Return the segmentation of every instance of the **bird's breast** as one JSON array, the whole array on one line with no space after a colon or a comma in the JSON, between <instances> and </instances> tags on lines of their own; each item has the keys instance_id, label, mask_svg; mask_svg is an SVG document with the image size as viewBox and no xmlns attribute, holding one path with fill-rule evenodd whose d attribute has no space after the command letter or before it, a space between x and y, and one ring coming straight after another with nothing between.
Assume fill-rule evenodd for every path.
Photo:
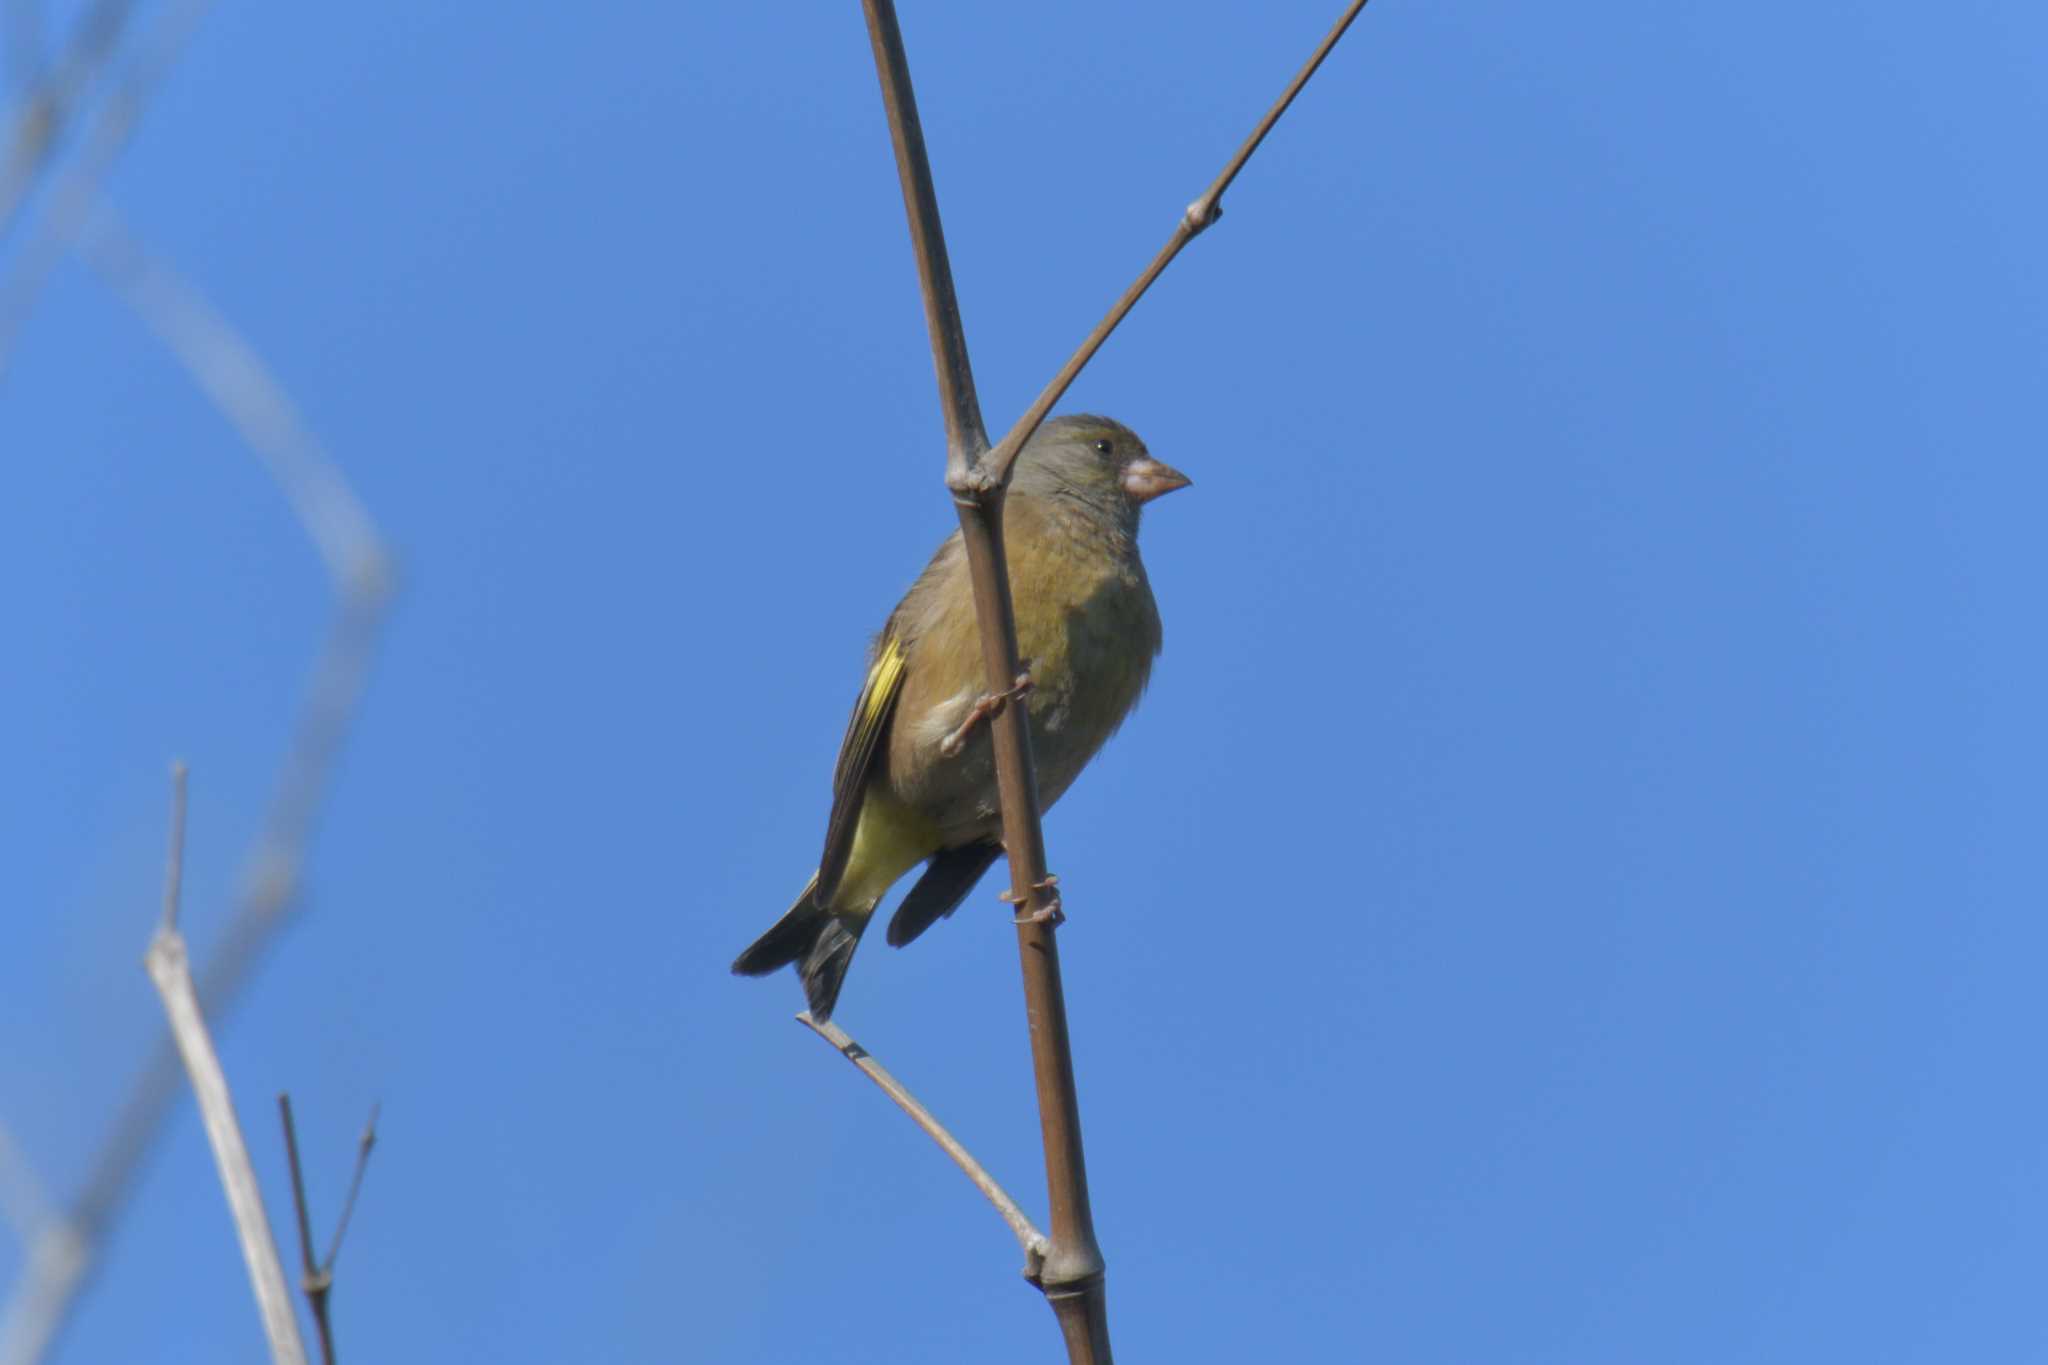
<instances>
[{"instance_id":1,"label":"bird's breast","mask_svg":"<svg viewBox=\"0 0 2048 1365\"><path fill-rule=\"evenodd\" d=\"M1011 589L1020 652L1034 684L1026 699L1040 802L1049 808L1121 723L1144 690L1161 638L1160 619L1143 569L1129 543L1064 526L1014 502L1006 522ZM994 834L999 817L989 726L979 723L956 755L942 755L941 746L966 721L987 685L981 670L978 626L963 572L924 606L914 642L911 674L895 719L886 779L898 797L945 829L947 845Z\"/></svg>"}]
</instances>

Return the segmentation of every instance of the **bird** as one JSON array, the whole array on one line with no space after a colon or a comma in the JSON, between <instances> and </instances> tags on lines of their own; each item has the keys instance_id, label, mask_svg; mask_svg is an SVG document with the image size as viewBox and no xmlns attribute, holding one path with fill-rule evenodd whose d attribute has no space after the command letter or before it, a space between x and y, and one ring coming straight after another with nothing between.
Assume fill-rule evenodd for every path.
<instances>
[{"instance_id":1,"label":"bird","mask_svg":"<svg viewBox=\"0 0 2048 1365\"><path fill-rule=\"evenodd\" d=\"M890 887L921 862L925 869L889 920L887 942L900 948L953 912L1003 851L989 716L1012 698L1026 707L1040 808L1049 810L1122 723L1144 692L1162 641L1161 620L1137 545L1141 508L1192 480L1154 457L1132 430L1109 418L1078 413L1045 421L1018 453L1003 507L1003 527L1019 650L1027 673L1000 700L988 692L966 554L958 530L942 543L869 646L866 674L840 746L819 867L786 913L732 963L735 975L761 976L794 964L814 1021L829 1021L860 938Z\"/></svg>"}]
</instances>

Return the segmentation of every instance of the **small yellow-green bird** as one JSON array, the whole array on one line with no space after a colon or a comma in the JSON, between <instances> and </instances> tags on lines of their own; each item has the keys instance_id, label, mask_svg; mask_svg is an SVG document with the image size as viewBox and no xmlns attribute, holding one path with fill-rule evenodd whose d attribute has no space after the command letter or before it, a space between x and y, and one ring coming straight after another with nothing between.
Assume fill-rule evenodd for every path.
<instances>
[{"instance_id":1,"label":"small yellow-green bird","mask_svg":"<svg viewBox=\"0 0 2048 1365\"><path fill-rule=\"evenodd\" d=\"M889 888L920 861L927 866L890 921L887 941L899 947L954 910L1002 851L999 807L985 697L987 686L965 552L957 532L943 543L877 635L834 771L832 804L818 870L787 913L734 961L735 973L758 976L795 963L814 1019L829 1019L860 937ZM1018 455L1005 505L1004 531L1019 645L1032 686L1025 694L1040 802L1049 809L1119 726L1143 692L1162 638L1160 619L1137 547L1140 511L1148 501L1189 484L1187 476L1155 459L1131 430L1107 418L1076 414L1045 422Z\"/></svg>"}]
</instances>

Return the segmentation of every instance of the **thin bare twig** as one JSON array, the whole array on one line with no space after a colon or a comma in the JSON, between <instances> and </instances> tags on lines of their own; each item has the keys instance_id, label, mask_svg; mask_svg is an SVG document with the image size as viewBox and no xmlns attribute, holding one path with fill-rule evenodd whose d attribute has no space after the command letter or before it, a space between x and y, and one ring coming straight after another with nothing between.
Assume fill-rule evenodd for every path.
<instances>
[{"instance_id":1,"label":"thin bare twig","mask_svg":"<svg viewBox=\"0 0 2048 1365\"><path fill-rule=\"evenodd\" d=\"M182 763L173 769L172 849L167 868L163 916L144 961L162 999L169 1025L190 1077L238 1235L274 1361L281 1365L307 1365L293 1306L248 1151L234 1109L228 1083L208 1032L191 972L185 941L177 927L185 806L185 771Z\"/></svg>"},{"instance_id":2,"label":"thin bare twig","mask_svg":"<svg viewBox=\"0 0 2048 1365\"><path fill-rule=\"evenodd\" d=\"M175 933L182 892L184 849L186 835L188 768L181 760L173 763L171 770L173 797L161 915L161 930Z\"/></svg>"},{"instance_id":3,"label":"thin bare twig","mask_svg":"<svg viewBox=\"0 0 2048 1365\"><path fill-rule=\"evenodd\" d=\"M331 1276L322 1275L313 1254L309 1207L305 1192L302 1167L289 1095L280 1092L278 1103L287 1155L302 1258L301 1290L308 1302L319 1336L323 1363L333 1365L334 1355L328 1309L328 1295L331 1288Z\"/></svg>"},{"instance_id":4,"label":"thin bare twig","mask_svg":"<svg viewBox=\"0 0 2048 1365\"><path fill-rule=\"evenodd\" d=\"M920 281L948 441L948 483L966 479L989 445L978 400L915 98L892 0L864 0L864 8L891 134Z\"/></svg>"},{"instance_id":5,"label":"thin bare twig","mask_svg":"<svg viewBox=\"0 0 2048 1365\"><path fill-rule=\"evenodd\" d=\"M1026 1257L1025 1277L1036 1282L1046 1249L1046 1240L1024 1211L978 1161L893 1075L880 1065L865 1048L830 1021L819 1023L807 1010L795 1016L798 1021L823 1038L879 1086L945 1153L997 1210L1016 1237Z\"/></svg>"},{"instance_id":6,"label":"thin bare twig","mask_svg":"<svg viewBox=\"0 0 2048 1365\"><path fill-rule=\"evenodd\" d=\"M1006 483L1017 455L1079 374L1147 290L1186 245L1221 218L1224 193L1369 0L1352 0L1348 7L1209 187L1185 209L1168 241L977 469L976 479L992 487Z\"/></svg>"},{"instance_id":7,"label":"thin bare twig","mask_svg":"<svg viewBox=\"0 0 2048 1365\"><path fill-rule=\"evenodd\" d=\"M359 1142L357 1155L348 1190L322 1266L326 1273L331 1274L350 1225L370 1157L377 1142L377 1125L380 1106L373 1103Z\"/></svg>"}]
</instances>

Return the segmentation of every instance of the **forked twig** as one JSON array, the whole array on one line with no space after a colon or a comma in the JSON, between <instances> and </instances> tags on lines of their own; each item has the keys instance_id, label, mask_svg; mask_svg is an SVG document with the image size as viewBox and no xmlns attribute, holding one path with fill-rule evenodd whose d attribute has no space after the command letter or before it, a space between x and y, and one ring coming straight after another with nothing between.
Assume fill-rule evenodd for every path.
<instances>
[{"instance_id":1,"label":"forked twig","mask_svg":"<svg viewBox=\"0 0 2048 1365\"><path fill-rule=\"evenodd\" d=\"M173 768L173 811L162 920L145 957L146 967L161 997L171 1031L187 1069L229 1204L274 1361L281 1365L307 1365L303 1343L249 1153L235 1113L229 1086L206 1026L191 972L185 941L176 924L181 882L186 801L186 770L181 763Z\"/></svg>"},{"instance_id":2,"label":"forked twig","mask_svg":"<svg viewBox=\"0 0 2048 1365\"><path fill-rule=\"evenodd\" d=\"M1025 1277L1037 1283L1048 1242L1026 1213L981 1164L893 1075L880 1065L867 1050L831 1021L819 1022L806 1010L794 1018L822 1037L879 1086L900 1109L938 1145L997 1210L1016 1237L1026 1257Z\"/></svg>"},{"instance_id":3,"label":"forked twig","mask_svg":"<svg viewBox=\"0 0 2048 1365\"><path fill-rule=\"evenodd\" d=\"M324 1260L314 1260L310 1211L306 1195L295 1125L289 1095L281 1092L278 1101L289 1166L302 1256L302 1289L316 1323L324 1365L335 1365L335 1353L329 1307L334 1267L349 1224L376 1137L376 1106L371 1112L359 1144L357 1157L341 1214Z\"/></svg>"}]
</instances>

